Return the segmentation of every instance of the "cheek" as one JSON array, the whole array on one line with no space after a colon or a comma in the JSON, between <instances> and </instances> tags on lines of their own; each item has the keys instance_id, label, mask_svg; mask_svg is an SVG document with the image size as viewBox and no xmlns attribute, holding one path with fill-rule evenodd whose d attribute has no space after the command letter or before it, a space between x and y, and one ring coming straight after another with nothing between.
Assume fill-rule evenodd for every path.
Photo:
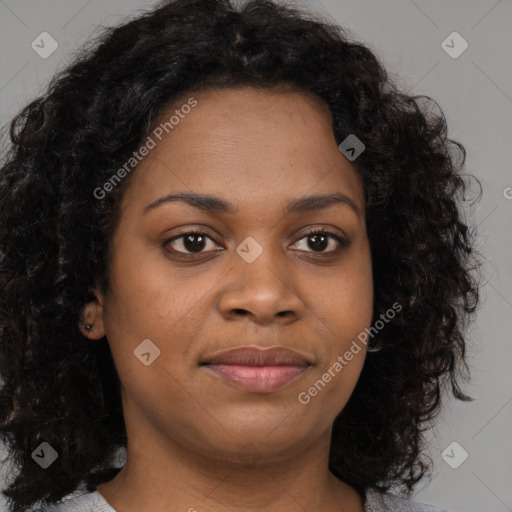
<instances>
[{"instance_id":1,"label":"cheek","mask_svg":"<svg viewBox=\"0 0 512 512\"><path fill-rule=\"evenodd\" d=\"M353 338L370 325L373 311L373 283L371 261L368 250L363 250L354 253L337 268L332 270L324 281L323 285L310 288L316 291L312 302L321 317L325 319L332 331L340 341L345 343Z\"/></svg>"},{"instance_id":2,"label":"cheek","mask_svg":"<svg viewBox=\"0 0 512 512\"><path fill-rule=\"evenodd\" d=\"M361 334L371 325L373 309L373 281L370 255L368 251L360 251L344 261L344 264L332 272L329 279L325 279L323 287L311 287L315 292L311 299L315 314L322 321L323 341L321 361L312 381L318 383L314 389L309 388L313 394L317 393L323 395L316 403L329 403L335 408L341 409L350 396L357 382L364 363L367 347Z\"/></svg>"},{"instance_id":3,"label":"cheek","mask_svg":"<svg viewBox=\"0 0 512 512\"><path fill-rule=\"evenodd\" d=\"M148 368L156 368L163 366L178 374L183 372L184 360L190 347L190 340L196 339L206 316L204 309L205 299L219 279L216 273L193 273L183 269L174 269L162 258L138 257L136 254L117 259L112 266L111 280L112 284L112 292L106 303L107 314L105 324L106 332L116 364L124 372L144 369L134 353L143 341L149 339L161 353Z\"/></svg>"},{"instance_id":4,"label":"cheek","mask_svg":"<svg viewBox=\"0 0 512 512\"><path fill-rule=\"evenodd\" d=\"M139 335L160 337L168 333L172 326L181 320L194 305L198 303L208 286L208 279L202 279L194 283L198 286L190 286L190 280L183 269L173 268L171 264L162 256L160 247L136 250L126 247L118 246L115 251L119 256L113 261L112 270L112 282L114 291L112 297L113 306L117 312Z\"/></svg>"},{"instance_id":5,"label":"cheek","mask_svg":"<svg viewBox=\"0 0 512 512\"><path fill-rule=\"evenodd\" d=\"M308 404L319 416L324 417L325 421L333 421L335 416L345 407L356 385L363 367L368 346L361 339L361 334L371 325L373 296L371 284L361 282L361 287L353 286L337 287L338 292L331 295L331 300L321 303L322 311L322 345L318 354L319 358L317 367L302 389L298 399L301 404ZM332 283L333 288L337 283Z\"/></svg>"}]
</instances>

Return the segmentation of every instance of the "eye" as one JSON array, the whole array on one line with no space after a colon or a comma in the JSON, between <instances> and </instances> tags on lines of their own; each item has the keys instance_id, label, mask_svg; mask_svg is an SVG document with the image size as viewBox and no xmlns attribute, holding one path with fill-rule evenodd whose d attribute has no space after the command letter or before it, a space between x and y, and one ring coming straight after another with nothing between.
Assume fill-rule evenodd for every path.
<instances>
[{"instance_id":1,"label":"eye","mask_svg":"<svg viewBox=\"0 0 512 512\"><path fill-rule=\"evenodd\" d=\"M166 248L174 244L178 246L169 250L183 254L190 254L201 253L207 244L208 239L212 242L215 242L207 233L197 230L192 230L167 240L162 243L162 246ZM184 247L185 251L179 249Z\"/></svg>"},{"instance_id":2,"label":"eye","mask_svg":"<svg viewBox=\"0 0 512 512\"><path fill-rule=\"evenodd\" d=\"M340 247L348 247L350 244L349 240L341 236L324 229L315 229L310 231L297 242L298 244L301 240L310 239L306 243L314 250L305 252L335 253ZM325 251L329 246L329 242L331 242L331 249L334 244L334 249ZM337 243L339 247L336 247L336 241Z\"/></svg>"},{"instance_id":3,"label":"eye","mask_svg":"<svg viewBox=\"0 0 512 512\"><path fill-rule=\"evenodd\" d=\"M191 255L212 252L217 249L207 250L208 241L212 242L214 246L218 244L205 232L198 230L192 230L166 240L161 245L171 252L187 255ZM313 229L300 238L296 244L304 240L309 238L309 247L314 248L311 252L300 248L299 250L307 252L330 253L335 253L340 248L349 246L351 242L341 236L324 229ZM331 244L331 250L326 250ZM338 245L336 248L336 241Z\"/></svg>"}]
</instances>

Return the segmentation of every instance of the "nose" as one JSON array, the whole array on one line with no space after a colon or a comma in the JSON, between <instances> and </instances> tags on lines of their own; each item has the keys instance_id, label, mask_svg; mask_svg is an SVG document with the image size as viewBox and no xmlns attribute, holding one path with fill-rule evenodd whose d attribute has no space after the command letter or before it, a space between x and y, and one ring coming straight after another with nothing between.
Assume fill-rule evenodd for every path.
<instances>
[{"instance_id":1,"label":"nose","mask_svg":"<svg viewBox=\"0 0 512 512\"><path fill-rule=\"evenodd\" d=\"M297 288L297 274L294 275L293 268L283 255L277 255L266 248L255 261L248 263L238 256L234 256L233 267L227 275L216 306L225 319L232 320L246 317L248 321L261 325L269 324L277 322L286 324L298 320L303 314L305 306Z\"/></svg>"}]
</instances>

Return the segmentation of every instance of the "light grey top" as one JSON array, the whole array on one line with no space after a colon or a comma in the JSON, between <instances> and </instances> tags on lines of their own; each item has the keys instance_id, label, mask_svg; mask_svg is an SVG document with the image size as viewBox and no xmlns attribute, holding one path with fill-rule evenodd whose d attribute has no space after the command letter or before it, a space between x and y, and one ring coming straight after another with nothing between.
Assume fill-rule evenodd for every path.
<instances>
[{"instance_id":1,"label":"light grey top","mask_svg":"<svg viewBox=\"0 0 512 512\"><path fill-rule=\"evenodd\" d=\"M30 512L117 512L103 497L98 491L83 494L83 491L77 491L66 496L56 503L51 505L46 505L41 508L34 509ZM382 494L372 489L365 490L365 497L364 512L449 512L431 505L414 502L389 494Z\"/></svg>"}]
</instances>

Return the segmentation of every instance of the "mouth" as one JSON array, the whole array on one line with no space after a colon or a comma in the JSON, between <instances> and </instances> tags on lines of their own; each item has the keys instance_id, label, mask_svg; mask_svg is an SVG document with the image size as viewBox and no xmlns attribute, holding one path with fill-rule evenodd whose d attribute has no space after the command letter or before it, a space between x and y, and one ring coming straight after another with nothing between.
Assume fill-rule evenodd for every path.
<instances>
[{"instance_id":1,"label":"mouth","mask_svg":"<svg viewBox=\"0 0 512 512\"><path fill-rule=\"evenodd\" d=\"M270 393L279 389L295 380L311 366L311 362L304 356L292 350L282 347L263 349L253 346L247 346L216 353L202 361L200 365L217 376L227 381L231 384L250 392L261 393Z\"/></svg>"}]
</instances>

